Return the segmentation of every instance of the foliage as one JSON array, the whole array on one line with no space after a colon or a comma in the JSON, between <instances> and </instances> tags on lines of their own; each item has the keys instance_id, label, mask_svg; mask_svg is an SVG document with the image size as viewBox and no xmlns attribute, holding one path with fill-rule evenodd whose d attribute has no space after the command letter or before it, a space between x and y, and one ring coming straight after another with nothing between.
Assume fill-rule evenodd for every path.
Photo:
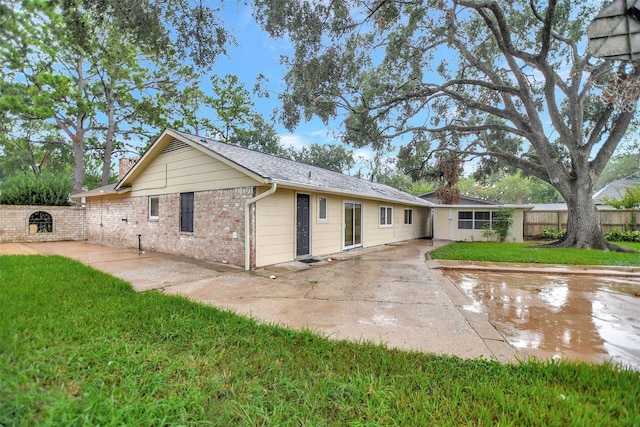
<instances>
[{"instance_id":1,"label":"foliage","mask_svg":"<svg viewBox=\"0 0 640 427\"><path fill-rule=\"evenodd\" d=\"M610 232L605 234L605 238L610 241L617 242L640 242L640 231L636 231L632 230L621 231L615 228Z\"/></svg>"},{"instance_id":2,"label":"foliage","mask_svg":"<svg viewBox=\"0 0 640 427\"><path fill-rule=\"evenodd\" d=\"M324 2L256 0L254 16L273 37L288 37L294 45L293 54L284 58L286 91L281 95L283 123L290 129L314 116L328 122L345 113L343 140L357 147L368 146L381 150L396 141L403 141L418 166L435 151L455 151L462 159L491 158L505 171L517 168L554 186L566 201L570 214L563 246L608 248L593 207L593 180L600 174L634 120L635 111L617 111L609 100L602 98L600 88L617 79L636 78L640 72L633 64L593 59L587 50L585 29L602 4L582 3L578 9L572 0L494 1L448 0L432 3L383 0L374 5L354 0Z\"/></svg>"},{"instance_id":3,"label":"foliage","mask_svg":"<svg viewBox=\"0 0 640 427\"><path fill-rule=\"evenodd\" d=\"M513 209L498 209L494 214L493 228L497 234L499 242L504 242L509 234L509 230L511 229L511 225L513 225Z\"/></svg>"},{"instance_id":4,"label":"foliage","mask_svg":"<svg viewBox=\"0 0 640 427\"><path fill-rule=\"evenodd\" d=\"M268 154L274 155L285 158L289 158L290 154L287 149L280 144L279 136L272 124L267 122L262 115L255 113L249 118L249 122L240 127L236 128L228 141L231 144Z\"/></svg>"},{"instance_id":5,"label":"foliage","mask_svg":"<svg viewBox=\"0 0 640 427\"><path fill-rule=\"evenodd\" d=\"M556 232L555 228L551 227L544 229L541 234L541 238L546 239L558 240L563 238L566 232L564 229L557 232Z\"/></svg>"},{"instance_id":6,"label":"foliage","mask_svg":"<svg viewBox=\"0 0 640 427\"><path fill-rule=\"evenodd\" d=\"M0 111L19 121L39 120L56 125L64 137L60 139L73 151L73 191L80 191L83 184L87 147L102 155L102 184L106 186L112 173L111 160L114 153L124 150L127 144L137 144L171 123L173 111L167 109L167 99L180 99L176 91L200 78L193 70L193 64L207 68L232 40L217 16L220 8L183 0L160 2L149 0L130 0L124 8L121 2L110 0L72 0L61 2L44 2L37 0L10 0L0 15L0 59L3 63L2 80L13 89L0 92ZM185 61L177 55L189 55L192 62Z\"/></svg>"},{"instance_id":7,"label":"foliage","mask_svg":"<svg viewBox=\"0 0 640 427\"><path fill-rule=\"evenodd\" d=\"M633 153L621 154L614 157L609 161L598 179L595 186L596 190L602 188L609 183L619 179L622 179L636 176L640 176L640 152Z\"/></svg>"},{"instance_id":8,"label":"foliage","mask_svg":"<svg viewBox=\"0 0 640 427\"><path fill-rule=\"evenodd\" d=\"M323 145L314 143L307 147L303 147L300 151L290 150L291 156L295 161L306 164L312 165L337 172L346 173L353 167L354 163L353 151L347 149L341 145Z\"/></svg>"},{"instance_id":9,"label":"foliage","mask_svg":"<svg viewBox=\"0 0 640 427\"><path fill-rule=\"evenodd\" d=\"M482 232L483 236L489 238L496 237L500 243L505 242L513 223L513 219L514 209L499 209L493 212L493 221L485 225Z\"/></svg>"},{"instance_id":10,"label":"foliage","mask_svg":"<svg viewBox=\"0 0 640 427\"><path fill-rule=\"evenodd\" d=\"M71 149L62 140L61 136L56 127L51 124L36 120L22 120L5 112L3 118L0 110L0 160L0 179L23 173L30 173L38 176L42 170L56 174L71 171L73 160Z\"/></svg>"},{"instance_id":11,"label":"foliage","mask_svg":"<svg viewBox=\"0 0 640 427\"><path fill-rule=\"evenodd\" d=\"M439 248L429 253L433 259L468 261L531 263L565 265L590 265L613 266L627 266L636 267L640 266L640 259L638 252L640 248L640 244L626 241L623 245L636 252L620 252L571 248L558 248L541 246L538 242L528 243L467 242L457 242Z\"/></svg>"},{"instance_id":12,"label":"foliage","mask_svg":"<svg viewBox=\"0 0 640 427\"><path fill-rule=\"evenodd\" d=\"M69 196L72 187L72 183L69 174L60 175L55 175L45 172L37 176L31 173L21 173L6 178L0 182L0 204L13 205L65 206L70 205Z\"/></svg>"},{"instance_id":13,"label":"foliage","mask_svg":"<svg viewBox=\"0 0 640 427\"><path fill-rule=\"evenodd\" d=\"M640 373L608 364L598 365L560 361L544 363L534 361L503 365L490 360L466 360L416 352L406 352L368 343L354 343L320 337L309 331L297 332L239 316L232 313L157 292L135 293L127 283L65 258L54 256L1 256L0 265L0 425L438 425L632 425L640 423Z\"/></svg>"},{"instance_id":14,"label":"foliage","mask_svg":"<svg viewBox=\"0 0 640 427\"><path fill-rule=\"evenodd\" d=\"M143 0L128 0L125 8L120 0L67 0L60 3L62 14L68 22L66 26L70 38L82 47L86 47L93 35L94 28L87 24L91 23L101 26L108 22L118 34L126 34L136 46L145 46L150 50L157 53L165 53L193 63L199 68L206 69L212 66L220 55L226 54L226 47L235 42L220 16L222 1L212 5L206 2L192 2L188 0L157 1ZM22 2L30 4L36 2Z\"/></svg>"},{"instance_id":15,"label":"foliage","mask_svg":"<svg viewBox=\"0 0 640 427\"><path fill-rule=\"evenodd\" d=\"M178 89L170 99L170 109L174 111L171 126L198 135L206 135L221 141L253 150L282 157L289 158L290 154L279 142L279 137L273 125L267 122L263 116L255 111L255 104L251 101L249 92L236 75L228 74L223 77L211 76L212 95L206 94L200 87L199 81L194 81L187 87Z\"/></svg>"},{"instance_id":16,"label":"foliage","mask_svg":"<svg viewBox=\"0 0 640 427\"><path fill-rule=\"evenodd\" d=\"M460 191L456 186L458 182L462 168L462 163L458 157L455 155L441 156L435 164L436 174L436 180L439 184L438 188L435 191L435 195L442 204L457 204L460 200Z\"/></svg>"},{"instance_id":17,"label":"foliage","mask_svg":"<svg viewBox=\"0 0 640 427\"><path fill-rule=\"evenodd\" d=\"M558 203L562 202L562 198L558 191L547 183L535 177L525 177L519 172L498 177L494 177L494 181L488 185L482 185L476 184L475 191L475 195L484 199L491 200L499 203L508 204L554 203Z\"/></svg>"},{"instance_id":18,"label":"foliage","mask_svg":"<svg viewBox=\"0 0 640 427\"><path fill-rule=\"evenodd\" d=\"M613 198L609 197L602 198L602 202L607 205L611 206L617 209L635 209L640 208L640 185L636 185L635 187L626 187L624 193L620 199Z\"/></svg>"}]
</instances>

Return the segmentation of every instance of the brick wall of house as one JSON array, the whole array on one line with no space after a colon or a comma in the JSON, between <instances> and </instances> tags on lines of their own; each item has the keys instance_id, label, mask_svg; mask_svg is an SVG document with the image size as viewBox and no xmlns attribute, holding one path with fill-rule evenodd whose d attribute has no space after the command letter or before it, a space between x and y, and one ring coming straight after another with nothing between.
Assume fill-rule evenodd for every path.
<instances>
[{"instance_id":1,"label":"brick wall of house","mask_svg":"<svg viewBox=\"0 0 640 427\"><path fill-rule=\"evenodd\" d=\"M130 197L119 195L105 195L103 196L86 198L85 228L86 238L91 241L103 242L119 246L130 247L136 247L137 243L134 240L130 219L132 215L132 206Z\"/></svg>"},{"instance_id":2,"label":"brick wall of house","mask_svg":"<svg viewBox=\"0 0 640 427\"><path fill-rule=\"evenodd\" d=\"M83 207L39 206L26 206L0 205L0 243L17 243L74 240L84 240L84 211ZM38 231L29 221L33 214L42 211L51 215L52 223L51 232Z\"/></svg>"},{"instance_id":3,"label":"brick wall of house","mask_svg":"<svg viewBox=\"0 0 640 427\"><path fill-rule=\"evenodd\" d=\"M196 192L194 196L194 233L180 232L180 194L159 195L158 219L149 219L149 196L125 197L118 195L91 198L87 200L86 235L89 240L135 248L140 244L142 250L161 252L217 262L223 262L239 266L244 265L244 202L255 194L252 186L242 188Z\"/></svg>"}]
</instances>

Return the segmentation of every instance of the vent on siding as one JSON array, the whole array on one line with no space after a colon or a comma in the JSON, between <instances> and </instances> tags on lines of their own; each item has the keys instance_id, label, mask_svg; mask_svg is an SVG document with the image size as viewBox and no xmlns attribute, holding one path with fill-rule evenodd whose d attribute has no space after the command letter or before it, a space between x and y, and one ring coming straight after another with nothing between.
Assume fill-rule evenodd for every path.
<instances>
[{"instance_id":1,"label":"vent on siding","mask_svg":"<svg viewBox=\"0 0 640 427\"><path fill-rule=\"evenodd\" d=\"M161 154L164 154L172 152L183 149L188 147L188 144L185 143L174 138L164 149Z\"/></svg>"}]
</instances>

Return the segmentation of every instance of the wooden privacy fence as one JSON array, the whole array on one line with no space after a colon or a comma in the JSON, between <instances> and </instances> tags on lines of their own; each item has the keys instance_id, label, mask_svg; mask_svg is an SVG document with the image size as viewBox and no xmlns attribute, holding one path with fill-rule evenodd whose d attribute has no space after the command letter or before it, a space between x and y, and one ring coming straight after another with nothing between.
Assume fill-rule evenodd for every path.
<instances>
[{"instance_id":1,"label":"wooden privacy fence","mask_svg":"<svg viewBox=\"0 0 640 427\"><path fill-rule=\"evenodd\" d=\"M524 211L524 238L536 238L540 237L543 231L548 228L552 228L558 231L566 229L568 212L555 210L541 211ZM624 231L626 226L632 225L632 220L635 225L635 230L640 230L640 209L621 209L619 210L600 210L601 225L604 233L611 232L614 228L619 230Z\"/></svg>"}]
</instances>

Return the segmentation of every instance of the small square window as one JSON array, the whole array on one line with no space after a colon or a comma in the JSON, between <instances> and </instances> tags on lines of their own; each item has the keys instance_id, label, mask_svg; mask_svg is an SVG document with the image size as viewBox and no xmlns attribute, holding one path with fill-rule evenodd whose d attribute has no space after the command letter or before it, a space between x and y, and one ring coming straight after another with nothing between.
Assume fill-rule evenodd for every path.
<instances>
[{"instance_id":1,"label":"small square window","mask_svg":"<svg viewBox=\"0 0 640 427\"><path fill-rule=\"evenodd\" d=\"M320 197L318 200L318 219L321 220L327 220L328 216L328 205L327 198L325 197Z\"/></svg>"},{"instance_id":2,"label":"small square window","mask_svg":"<svg viewBox=\"0 0 640 427\"><path fill-rule=\"evenodd\" d=\"M157 196L150 196L149 199L149 219L151 220L155 220L159 219L159 197Z\"/></svg>"},{"instance_id":3,"label":"small square window","mask_svg":"<svg viewBox=\"0 0 640 427\"><path fill-rule=\"evenodd\" d=\"M379 224L382 226L388 226L393 224L392 220L393 218L393 208L388 206L381 206L380 209L380 219Z\"/></svg>"},{"instance_id":4,"label":"small square window","mask_svg":"<svg viewBox=\"0 0 640 427\"><path fill-rule=\"evenodd\" d=\"M412 209L405 209L404 212L404 224L407 225L411 225L413 224L413 220L412 213L413 213Z\"/></svg>"}]
</instances>

